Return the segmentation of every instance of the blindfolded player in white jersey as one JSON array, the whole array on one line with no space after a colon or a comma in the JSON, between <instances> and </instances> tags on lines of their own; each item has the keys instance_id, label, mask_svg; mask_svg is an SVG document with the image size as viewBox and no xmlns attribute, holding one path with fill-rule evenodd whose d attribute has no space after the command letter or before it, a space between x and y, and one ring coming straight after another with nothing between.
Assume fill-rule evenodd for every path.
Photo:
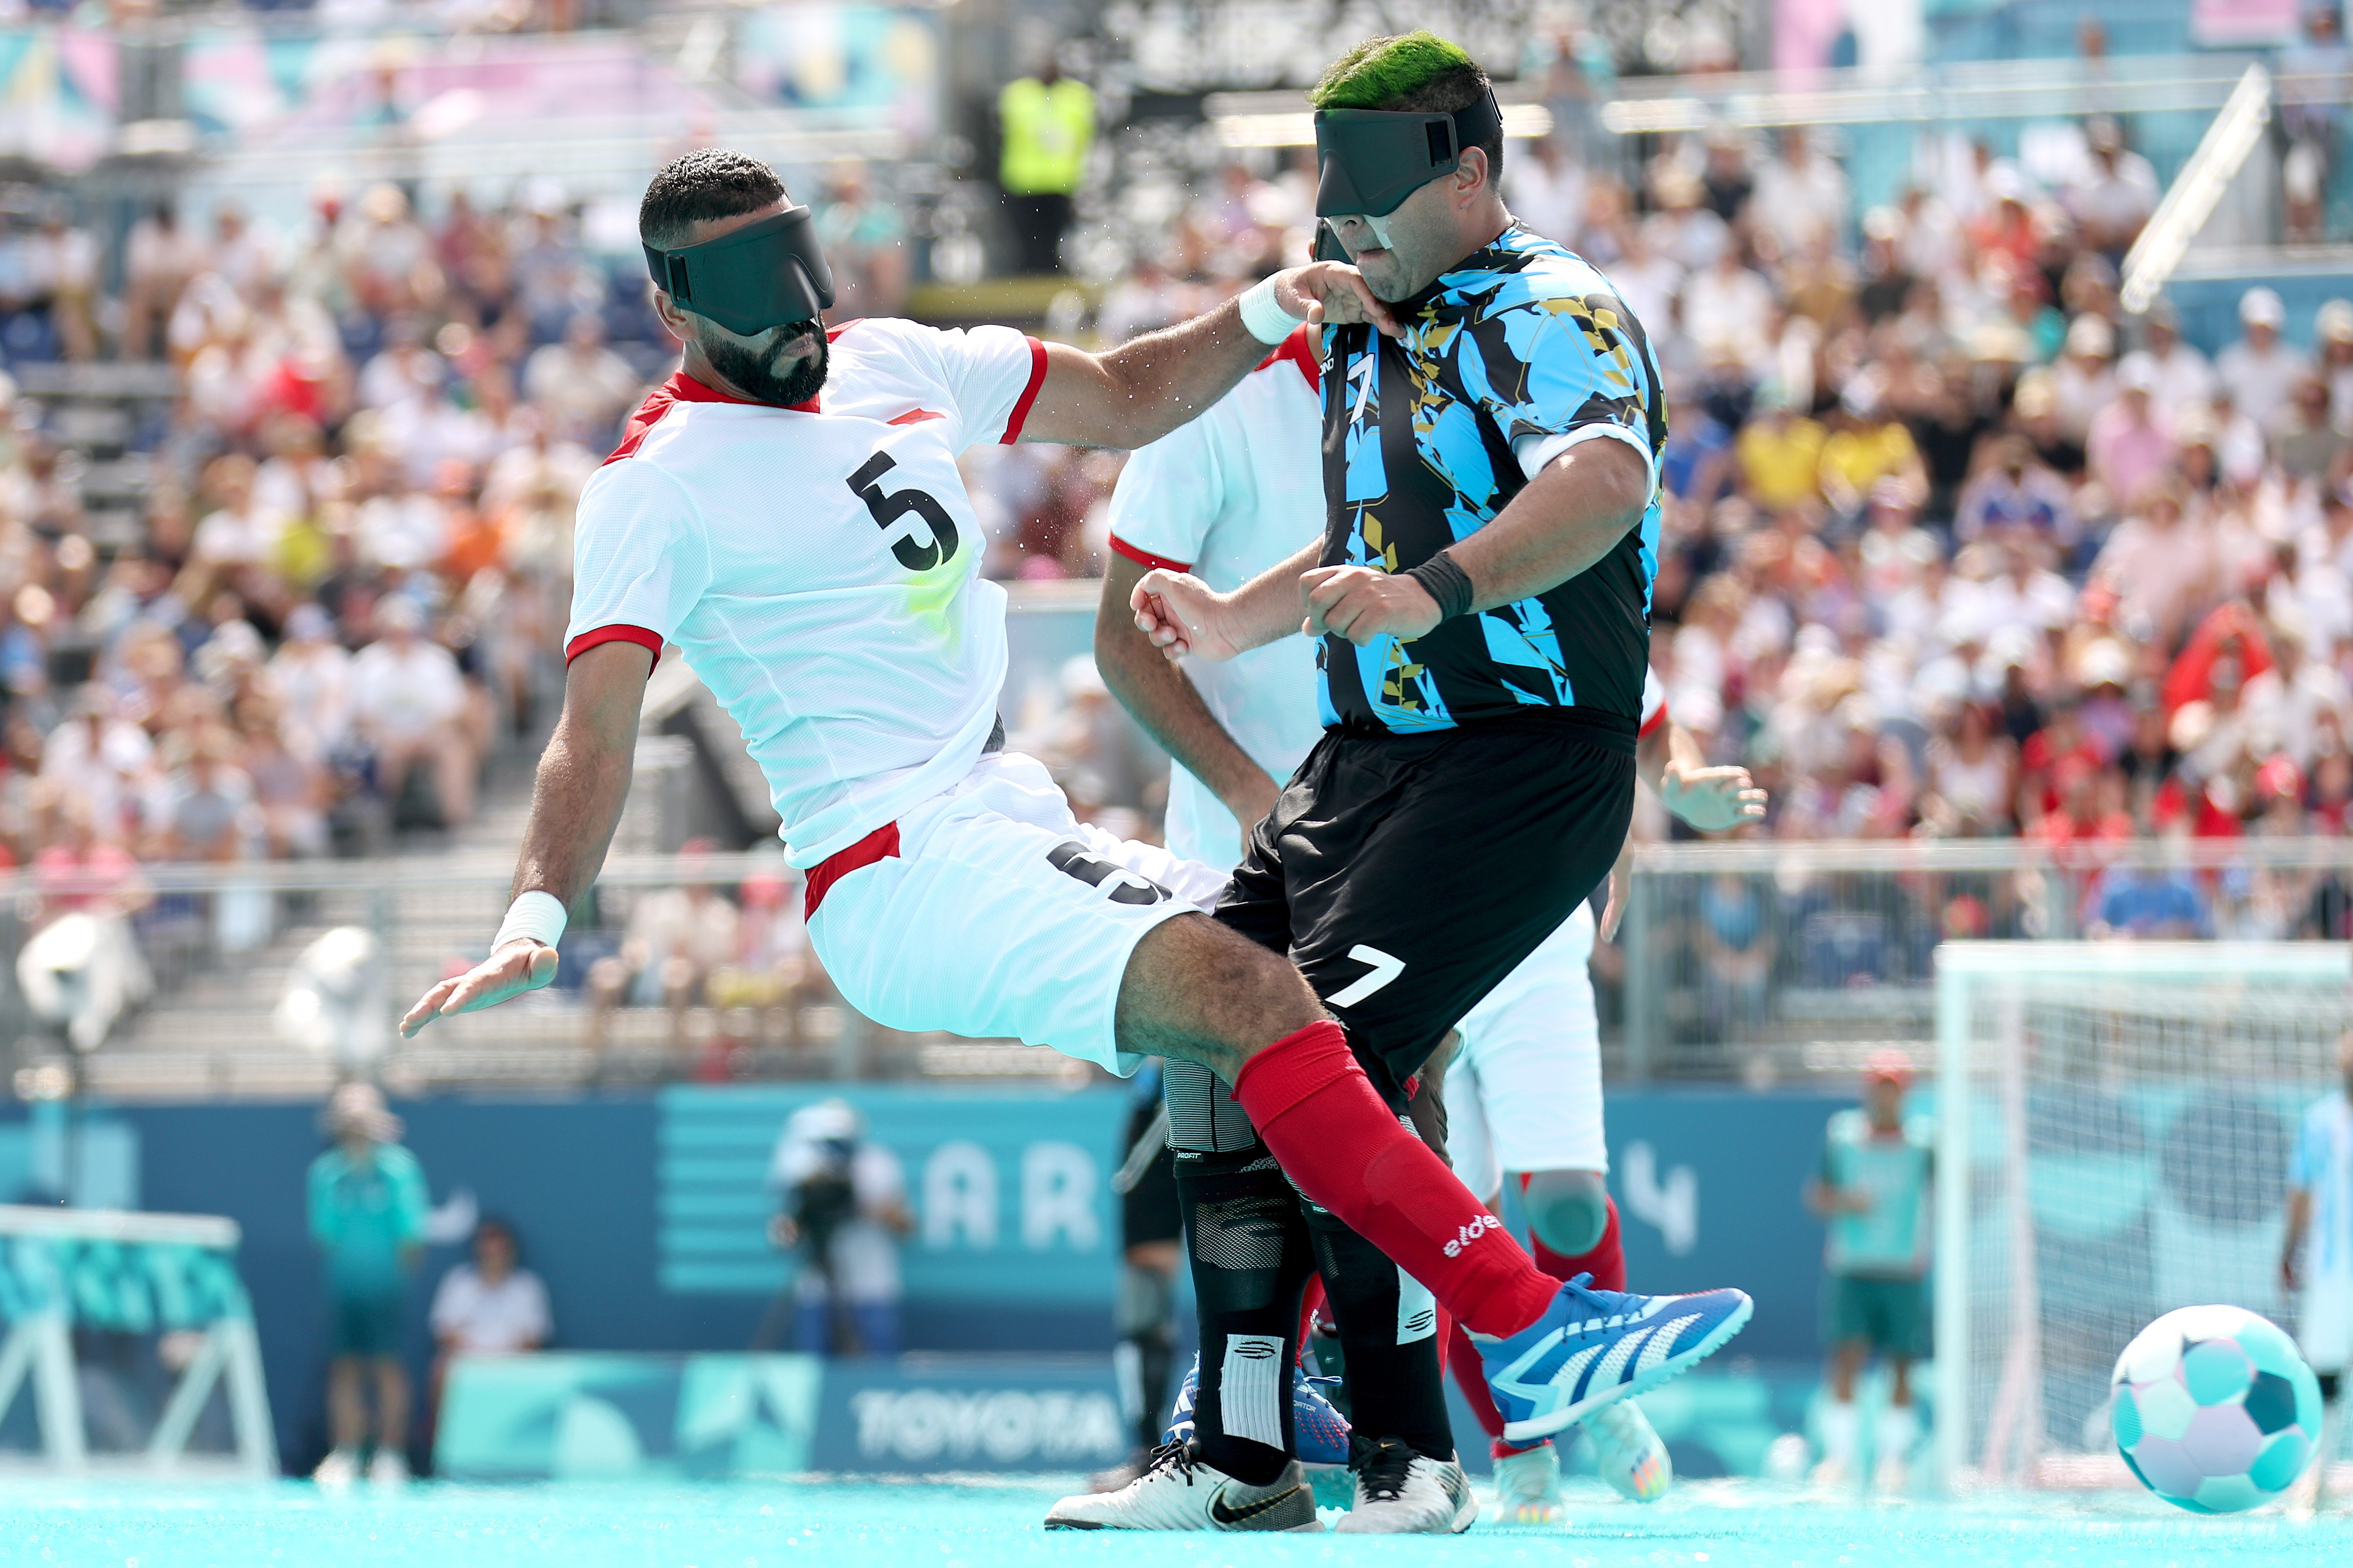
<instances>
[{"instance_id":1,"label":"blindfolded player in white jersey","mask_svg":"<svg viewBox=\"0 0 2353 1568\"><path fill-rule=\"evenodd\" d=\"M1322 263L1277 274L1217 311L1098 356L994 327L950 332L885 319L819 327L832 288L807 217L763 163L709 149L673 161L651 183L638 216L659 315L683 346L681 371L649 398L580 500L565 707L540 767L508 917L481 964L429 990L402 1020L405 1034L547 984L568 910L591 887L627 795L638 711L654 660L674 644L737 722L771 786L790 861L806 871L811 942L847 1001L885 1026L1024 1039L1126 1073L1151 1053L1197 1064L1224 1081L1292 1180L1499 1346L1578 1309L1394 1116L1351 1055L1346 1037L1290 961L1200 914L1219 875L1079 823L1039 764L999 749L993 704L1005 679L1004 594L977 574L982 534L955 459L975 443L1024 439L1125 447L1154 440L1212 404L1302 321L1396 325L1354 268ZM1224 1476L1176 1455L1153 1528L1313 1529L1313 1503L1293 1467L1261 1482Z\"/></svg>"}]
</instances>

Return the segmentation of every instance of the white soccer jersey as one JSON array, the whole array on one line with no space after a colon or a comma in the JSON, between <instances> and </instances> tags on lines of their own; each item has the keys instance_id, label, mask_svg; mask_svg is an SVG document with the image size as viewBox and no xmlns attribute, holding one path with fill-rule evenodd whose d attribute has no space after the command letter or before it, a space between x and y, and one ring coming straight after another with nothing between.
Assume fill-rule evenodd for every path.
<instances>
[{"instance_id":1,"label":"white soccer jersey","mask_svg":"<svg viewBox=\"0 0 2353 1568\"><path fill-rule=\"evenodd\" d=\"M579 500L568 658L607 640L676 646L736 722L769 784L793 866L807 868L965 776L988 742L1006 671L1005 593L978 575L986 540L956 467L958 454L976 443L1015 440L1045 375L1046 351L1036 340L1000 326L943 331L900 320L872 319L832 328L829 374L818 399L792 409L733 400L679 373L650 395Z\"/></svg>"},{"instance_id":2,"label":"white soccer jersey","mask_svg":"<svg viewBox=\"0 0 2353 1568\"><path fill-rule=\"evenodd\" d=\"M1320 537L1324 526L1317 360L1303 328L1200 417L1133 454L1111 502L1112 549L1146 565L1192 572L1219 592L1236 589ZM1289 779L1324 731L1316 697L1315 644L1304 637L1286 637L1226 662L1188 661L1184 668L1208 706L1246 753L1279 783ZM1208 786L1180 765L1172 770L1166 817L1166 842L1178 855L1225 868L1240 861L1241 826Z\"/></svg>"}]
</instances>

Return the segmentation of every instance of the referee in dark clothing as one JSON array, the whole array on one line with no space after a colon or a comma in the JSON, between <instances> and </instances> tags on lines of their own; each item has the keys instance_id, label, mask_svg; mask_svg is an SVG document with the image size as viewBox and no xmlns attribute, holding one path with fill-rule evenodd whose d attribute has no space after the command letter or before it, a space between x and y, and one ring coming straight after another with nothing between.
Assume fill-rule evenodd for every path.
<instances>
[{"instance_id":1,"label":"referee in dark clothing","mask_svg":"<svg viewBox=\"0 0 2353 1568\"><path fill-rule=\"evenodd\" d=\"M1146 574L1132 597L1139 626L1170 656L1223 659L1293 633L1319 637L1325 735L1250 837L1216 917L1293 959L1345 1031L1363 1068L1395 1108L1451 1026L1566 920L1605 878L1630 819L1660 517L1655 458L1667 435L1664 397L1643 330L1597 268L1514 223L1501 200L1502 119L1483 72L1455 47L1424 33L1360 46L1318 84L1319 213L1404 330L1394 339L1356 324L1323 329L1325 522L1321 541L1230 595L1167 570ZM1404 1355L1396 1270L1333 1240L1310 1215L1316 1258L1348 1341L1350 1308L1389 1349L1382 1415L1367 1417L1371 1377L1356 1391L1359 1438L1451 1460L1433 1353ZM1171 1067L1168 1112L1193 1231L1272 1228L1283 1179L1214 1079ZM1196 1247L1192 1260L1205 1345L1282 1317L1263 1307L1271 1280L1288 1291L1296 1266L1253 1253L1248 1279ZM1204 1454L1231 1472L1249 1458L1218 1436L1217 1359L1205 1354L1197 1415Z\"/></svg>"}]
</instances>

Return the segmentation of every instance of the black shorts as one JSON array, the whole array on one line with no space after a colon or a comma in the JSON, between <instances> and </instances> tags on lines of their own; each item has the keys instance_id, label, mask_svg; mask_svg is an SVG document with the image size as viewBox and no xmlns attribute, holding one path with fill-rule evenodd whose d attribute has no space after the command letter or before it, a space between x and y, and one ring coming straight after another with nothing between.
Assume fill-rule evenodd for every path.
<instances>
[{"instance_id":1,"label":"black shorts","mask_svg":"<svg viewBox=\"0 0 2353 1568\"><path fill-rule=\"evenodd\" d=\"M1238 931L1292 958L1347 1031L1361 1065L1393 1107L1405 1108L1403 1087L1458 1021L1563 922L1605 879L1630 826L1635 773L1635 722L1582 710L1533 709L1525 714L1418 735L1330 730L1283 791L1272 814L1257 826L1214 917Z\"/></svg>"}]
</instances>

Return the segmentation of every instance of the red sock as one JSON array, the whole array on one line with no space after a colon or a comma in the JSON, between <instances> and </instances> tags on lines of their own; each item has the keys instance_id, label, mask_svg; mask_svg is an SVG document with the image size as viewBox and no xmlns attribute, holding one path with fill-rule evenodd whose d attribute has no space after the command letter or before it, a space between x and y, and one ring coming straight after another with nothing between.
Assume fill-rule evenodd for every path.
<instances>
[{"instance_id":1,"label":"red sock","mask_svg":"<svg viewBox=\"0 0 2353 1568\"><path fill-rule=\"evenodd\" d=\"M1531 1249L1536 1265L1552 1277L1565 1280L1581 1273L1590 1272L1594 1289L1613 1291L1624 1291L1626 1273L1619 1215L1613 1198L1608 1200L1608 1218L1602 1237L1587 1252L1572 1257L1555 1252L1531 1232ZM1521 1181L1525 1191L1527 1178L1524 1175Z\"/></svg>"},{"instance_id":2,"label":"red sock","mask_svg":"<svg viewBox=\"0 0 2353 1568\"><path fill-rule=\"evenodd\" d=\"M1404 1268L1472 1331L1507 1337L1538 1320L1557 1289L1443 1163L1380 1100L1356 1063L1339 1024L1324 1019L1284 1037L1253 1057L1238 1074L1233 1093L1283 1169L1300 1188Z\"/></svg>"}]
</instances>

